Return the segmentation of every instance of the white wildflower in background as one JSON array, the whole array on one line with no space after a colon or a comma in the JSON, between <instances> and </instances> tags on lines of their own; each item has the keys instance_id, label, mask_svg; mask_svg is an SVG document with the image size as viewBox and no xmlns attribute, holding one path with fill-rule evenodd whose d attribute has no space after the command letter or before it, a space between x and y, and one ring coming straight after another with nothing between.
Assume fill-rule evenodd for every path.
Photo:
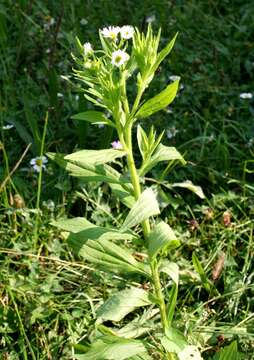
<instances>
[{"instance_id":1,"label":"white wildflower in background","mask_svg":"<svg viewBox=\"0 0 254 360\"><path fill-rule=\"evenodd\" d=\"M253 95L252 93L242 93L239 95L241 99L252 99Z\"/></svg>"},{"instance_id":2,"label":"white wildflower in background","mask_svg":"<svg viewBox=\"0 0 254 360\"><path fill-rule=\"evenodd\" d=\"M175 81L180 80L180 76L176 75L171 75L169 78L170 81Z\"/></svg>"},{"instance_id":3,"label":"white wildflower in background","mask_svg":"<svg viewBox=\"0 0 254 360\"><path fill-rule=\"evenodd\" d=\"M117 149L122 149L123 147L120 141L118 140L116 140L111 143L112 147L112 148Z\"/></svg>"},{"instance_id":4,"label":"white wildflower in background","mask_svg":"<svg viewBox=\"0 0 254 360\"><path fill-rule=\"evenodd\" d=\"M84 26L88 24L88 21L84 18L83 17L80 21L80 23L83 27Z\"/></svg>"},{"instance_id":5,"label":"white wildflower in background","mask_svg":"<svg viewBox=\"0 0 254 360\"><path fill-rule=\"evenodd\" d=\"M122 38L124 39L128 39L132 38L134 34L134 30L133 26L126 25L126 26L121 27L120 31L121 35Z\"/></svg>"},{"instance_id":6,"label":"white wildflower in background","mask_svg":"<svg viewBox=\"0 0 254 360\"><path fill-rule=\"evenodd\" d=\"M155 15L150 15L152 16L148 16L146 19L146 23L153 23L156 19Z\"/></svg>"},{"instance_id":7,"label":"white wildflower in background","mask_svg":"<svg viewBox=\"0 0 254 360\"><path fill-rule=\"evenodd\" d=\"M58 98L63 98L64 96L62 93L58 92L57 95Z\"/></svg>"},{"instance_id":8,"label":"white wildflower in background","mask_svg":"<svg viewBox=\"0 0 254 360\"><path fill-rule=\"evenodd\" d=\"M189 345L185 347L178 355L179 360L203 360L197 347L192 345Z\"/></svg>"},{"instance_id":9,"label":"white wildflower in background","mask_svg":"<svg viewBox=\"0 0 254 360\"><path fill-rule=\"evenodd\" d=\"M120 31L120 27L116 26L118 27L113 26L109 26L108 28L105 27L101 30L100 31L103 36L103 37L108 38L114 41L117 39L117 35L118 35Z\"/></svg>"},{"instance_id":10,"label":"white wildflower in background","mask_svg":"<svg viewBox=\"0 0 254 360\"><path fill-rule=\"evenodd\" d=\"M93 49L91 44L90 42L86 42L83 46L84 50L84 55L86 56L93 53Z\"/></svg>"},{"instance_id":11,"label":"white wildflower in background","mask_svg":"<svg viewBox=\"0 0 254 360\"><path fill-rule=\"evenodd\" d=\"M5 130L9 130L13 128L15 126L11 124L7 124L3 126L2 129Z\"/></svg>"},{"instance_id":12,"label":"white wildflower in background","mask_svg":"<svg viewBox=\"0 0 254 360\"><path fill-rule=\"evenodd\" d=\"M111 63L116 66L118 67L122 65L127 61L129 60L129 56L125 51L121 50L117 50L112 53L112 59Z\"/></svg>"},{"instance_id":13,"label":"white wildflower in background","mask_svg":"<svg viewBox=\"0 0 254 360\"><path fill-rule=\"evenodd\" d=\"M170 128L166 130L166 135L168 139L171 139L176 136L176 134L180 131L178 130L174 127Z\"/></svg>"},{"instance_id":14,"label":"white wildflower in background","mask_svg":"<svg viewBox=\"0 0 254 360\"><path fill-rule=\"evenodd\" d=\"M40 168L45 169L46 167L46 165L45 165L48 161L46 157L44 156L40 157L41 156L31 159L30 164L33 168L35 171L36 172L40 172Z\"/></svg>"}]
</instances>

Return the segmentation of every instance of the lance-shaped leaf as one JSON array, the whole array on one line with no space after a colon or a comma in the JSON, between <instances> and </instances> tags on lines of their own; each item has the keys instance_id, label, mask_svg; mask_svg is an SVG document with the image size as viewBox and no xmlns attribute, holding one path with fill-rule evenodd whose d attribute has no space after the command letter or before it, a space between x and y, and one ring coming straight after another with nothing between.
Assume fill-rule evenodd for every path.
<instances>
[{"instance_id":1,"label":"lance-shaped leaf","mask_svg":"<svg viewBox=\"0 0 254 360\"><path fill-rule=\"evenodd\" d=\"M206 198L201 187L199 186L194 185L190 180L187 180L187 181L179 183L174 183L170 186L174 187L178 187L185 188L193 192L202 199Z\"/></svg>"},{"instance_id":2,"label":"lance-shaped leaf","mask_svg":"<svg viewBox=\"0 0 254 360\"><path fill-rule=\"evenodd\" d=\"M134 311L136 308L146 306L151 304L148 292L140 288L131 287L131 288L120 291L112 296L103 304L98 308L97 312L97 316L98 322L103 322L108 320L117 322L122 320L126 315Z\"/></svg>"},{"instance_id":3,"label":"lance-shaped leaf","mask_svg":"<svg viewBox=\"0 0 254 360\"><path fill-rule=\"evenodd\" d=\"M167 44L165 48L161 50L157 57L156 61L153 67L153 71L157 71L156 70L160 64L171 51L175 43L178 33L176 33L176 34L172 40Z\"/></svg>"},{"instance_id":4,"label":"lance-shaped leaf","mask_svg":"<svg viewBox=\"0 0 254 360\"><path fill-rule=\"evenodd\" d=\"M169 147L162 144L160 144L155 152L150 159L143 164L139 171L139 176L143 176L155 166L160 162L165 161L180 161L185 166L186 162L182 156L176 149L175 147Z\"/></svg>"},{"instance_id":5,"label":"lance-shaped leaf","mask_svg":"<svg viewBox=\"0 0 254 360\"><path fill-rule=\"evenodd\" d=\"M148 237L148 252L151 259L153 259L160 253L164 253L164 254L170 249L178 247L180 244L180 242L169 225L162 221L158 223L150 233Z\"/></svg>"},{"instance_id":6,"label":"lance-shaped leaf","mask_svg":"<svg viewBox=\"0 0 254 360\"><path fill-rule=\"evenodd\" d=\"M115 127L114 123L105 116L103 112L95 111L88 111L80 113L79 113L72 116L71 118L75 120L80 120L88 122L94 124L99 124L108 125L114 127Z\"/></svg>"},{"instance_id":7,"label":"lance-shaped leaf","mask_svg":"<svg viewBox=\"0 0 254 360\"><path fill-rule=\"evenodd\" d=\"M177 93L179 82L179 80L176 80L176 81L167 86L164 90L154 97L143 104L136 114L134 118L145 118L163 109L169 105L174 99Z\"/></svg>"},{"instance_id":8,"label":"lance-shaped leaf","mask_svg":"<svg viewBox=\"0 0 254 360\"><path fill-rule=\"evenodd\" d=\"M126 154L126 152L122 150L110 149L105 149L101 150L84 150L78 151L69 155L65 156L65 159L72 162L72 163L82 167L85 167L91 165L99 165L108 163L113 161L117 158L122 157Z\"/></svg>"},{"instance_id":9,"label":"lance-shaped leaf","mask_svg":"<svg viewBox=\"0 0 254 360\"><path fill-rule=\"evenodd\" d=\"M148 188L142 193L130 211L125 220L121 230L123 231L136 225L142 222L152 216L157 215L160 213L160 212L157 200L155 195L152 189Z\"/></svg>"},{"instance_id":10,"label":"lance-shaped leaf","mask_svg":"<svg viewBox=\"0 0 254 360\"><path fill-rule=\"evenodd\" d=\"M142 274L144 276L149 277L149 267L145 264L137 261L132 255L129 250L122 246L117 245L105 238L105 236L96 240L86 240L78 234L71 234L68 239L70 246L76 251L78 255L92 264L104 270L109 272L125 274L136 273Z\"/></svg>"},{"instance_id":11,"label":"lance-shaped leaf","mask_svg":"<svg viewBox=\"0 0 254 360\"><path fill-rule=\"evenodd\" d=\"M127 233L119 232L119 230L112 228L107 228L98 226L93 224L84 218L79 217L71 219L60 219L56 221L52 221L51 224L65 231L75 234L75 238L80 239L80 248L88 240L94 240L98 239L102 240L106 239L107 240L131 240L136 236L131 233Z\"/></svg>"},{"instance_id":12,"label":"lance-shaped leaf","mask_svg":"<svg viewBox=\"0 0 254 360\"><path fill-rule=\"evenodd\" d=\"M239 351L238 353L237 342L235 341L234 340L231 344L220 350L220 352L215 355L212 359L215 360L238 360L242 359L242 355L241 357Z\"/></svg>"},{"instance_id":13,"label":"lance-shaped leaf","mask_svg":"<svg viewBox=\"0 0 254 360\"><path fill-rule=\"evenodd\" d=\"M99 165L95 165L89 162L88 160L86 164L82 163L82 164L75 164L70 160L66 160L64 154L48 153L46 155L60 166L65 169L69 172L71 176L80 177L84 181L101 181L105 182L112 183L126 184L126 186L131 187L130 182L129 184L129 179L123 177L120 173L110 166L106 164ZM112 151L117 151L116 149Z\"/></svg>"},{"instance_id":14,"label":"lance-shaped leaf","mask_svg":"<svg viewBox=\"0 0 254 360\"><path fill-rule=\"evenodd\" d=\"M149 356L144 342L140 340L135 340L122 338L115 336L108 335L101 337L92 344L88 352L84 354L75 354L75 358L78 360L104 360L108 359L113 360L135 359L146 360L151 359Z\"/></svg>"}]
</instances>

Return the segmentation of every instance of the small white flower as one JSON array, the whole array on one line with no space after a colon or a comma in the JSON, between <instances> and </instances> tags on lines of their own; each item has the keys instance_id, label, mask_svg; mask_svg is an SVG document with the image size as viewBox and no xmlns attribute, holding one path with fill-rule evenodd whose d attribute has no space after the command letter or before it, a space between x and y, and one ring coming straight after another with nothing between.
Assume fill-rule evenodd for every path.
<instances>
[{"instance_id":1,"label":"small white flower","mask_svg":"<svg viewBox=\"0 0 254 360\"><path fill-rule=\"evenodd\" d=\"M8 130L13 128L15 126L11 124L6 124L8 125L5 125L1 128L4 130Z\"/></svg>"},{"instance_id":2,"label":"small white flower","mask_svg":"<svg viewBox=\"0 0 254 360\"><path fill-rule=\"evenodd\" d=\"M118 140L116 140L111 143L112 147L112 148L117 149L122 149L123 147L120 141Z\"/></svg>"},{"instance_id":3,"label":"small white flower","mask_svg":"<svg viewBox=\"0 0 254 360\"><path fill-rule=\"evenodd\" d=\"M242 93L239 95L241 99L252 99L253 95L252 93Z\"/></svg>"},{"instance_id":4,"label":"small white flower","mask_svg":"<svg viewBox=\"0 0 254 360\"><path fill-rule=\"evenodd\" d=\"M33 168L35 171L36 172L40 172L41 167L43 169L47 168L46 167L46 165L45 165L48 161L46 157L45 156L39 157L41 156L34 158L30 160L30 164Z\"/></svg>"},{"instance_id":5,"label":"small white flower","mask_svg":"<svg viewBox=\"0 0 254 360\"><path fill-rule=\"evenodd\" d=\"M84 18L83 17L80 21L80 23L83 27L84 26L88 24L88 21Z\"/></svg>"},{"instance_id":6,"label":"small white flower","mask_svg":"<svg viewBox=\"0 0 254 360\"><path fill-rule=\"evenodd\" d=\"M75 100L78 101L79 101L79 95L77 93L75 96Z\"/></svg>"},{"instance_id":7,"label":"small white flower","mask_svg":"<svg viewBox=\"0 0 254 360\"><path fill-rule=\"evenodd\" d=\"M180 76L176 75L171 75L169 78L170 81L175 81L180 80Z\"/></svg>"},{"instance_id":8,"label":"small white flower","mask_svg":"<svg viewBox=\"0 0 254 360\"><path fill-rule=\"evenodd\" d=\"M129 56L126 52L121 50L117 50L112 53L112 59L111 63L116 66L119 67L125 63L125 62L129 60Z\"/></svg>"},{"instance_id":9,"label":"small white flower","mask_svg":"<svg viewBox=\"0 0 254 360\"><path fill-rule=\"evenodd\" d=\"M64 96L62 93L58 92L57 95L58 98L63 98Z\"/></svg>"},{"instance_id":10,"label":"small white flower","mask_svg":"<svg viewBox=\"0 0 254 360\"><path fill-rule=\"evenodd\" d=\"M178 355L179 360L203 360L199 351L197 347L192 345L189 345L185 347Z\"/></svg>"},{"instance_id":11,"label":"small white flower","mask_svg":"<svg viewBox=\"0 0 254 360\"><path fill-rule=\"evenodd\" d=\"M90 42L86 42L83 46L84 50L84 55L86 56L92 53L93 51L93 50L92 46Z\"/></svg>"},{"instance_id":12,"label":"small white flower","mask_svg":"<svg viewBox=\"0 0 254 360\"><path fill-rule=\"evenodd\" d=\"M148 16L146 19L146 23L153 23L156 19L155 15L150 15L152 16Z\"/></svg>"},{"instance_id":13,"label":"small white flower","mask_svg":"<svg viewBox=\"0 0 254 360\"><path fill-rule=\"evenodd\" d=\"M117 36L120 31L120 27L116 26L118 27L112 26L107 27L109 28L104 27L101 31L100 29L102 35L106 38L109 38L114 41L117 39Z\"/></svg>"},{"instance_id":14,"label":"small white flower","mask_svg":"<svg viewBox=\"0 0 254 360\"><path fill-rule=\"evenodd\" d=\"M171 139L176 136L176 134L180 131L178 130L174 127L171 128L166 130L166 135L168 139Z\"/></svg>"},{"instance_id":15,"label":"small white flower","mask_svg":"<svg viewBox=\"0 0 254 360\"><path fill-rule=\"evenodd\" d=\"M55 24L55 20L52 16L52 18L50 18L49 22L49 26L53 26Z\"/></svg>"},{"instance_id":16,"label":"small white flower","mask_svg":"<svg viewBox=\"0 0 254 360\"><path fill-rule=\"evenodd\" d=\"M128 39L132 38L134 34L134 30L133 26L126 25L126 26L121 27L120 31L121 35L122 38L124 39Z\"/></svg>"}]
</instances>

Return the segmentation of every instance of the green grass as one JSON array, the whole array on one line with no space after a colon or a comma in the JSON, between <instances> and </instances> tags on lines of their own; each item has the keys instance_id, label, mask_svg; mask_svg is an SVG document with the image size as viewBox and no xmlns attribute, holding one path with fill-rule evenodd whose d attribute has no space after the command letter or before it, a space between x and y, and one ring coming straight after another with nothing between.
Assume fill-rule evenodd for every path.
<instances>
[{"instance_id":1,"label":"green grass","mask_svg":"<svg viewBox=\"0 0 254 360\"><path fill-rule=\"evenodd\" d=\"M0 358L5 360L28 359L74 359L73 345L82 340L86 342L93 338L95 310L116 287L122 288L126 281L120 277L107 275L76 257L66 243L64 234L58 232L49 224L52 220L64 216L85 216L98 225L109 225L122 222L121 205L112 197L106 183L101 189L96 184L81 185L51 162L42 176L42 191L38 199L38 176L31 168L29 161L40 154L42 144L45 113L50 112L45 142L45 151L71 152L78 148L108 148L115 134L107 130L81 124L70 119L71 115L87 109L88 103L83 99L80 86L70 78L69 82L60 75L69 76L73 65L70 53L74 50L74 39L77 34L81 40L97 43L97 29L110 24L130 24L145 30L147 16L155 15L154 28L162 27L162 35L165 41L179 31L179 36L170 60L153 81L153 93L165 86L170 75L181 75L184 87L171 108L172 112L163 111L142 124L147 129L153 122L158 132L175 128L177 132L171 139L164 137L164 144L176 146L186 156L187 166L175 169L167 179L171 182L186 179L202 187L207 199L201 200L183 190L165 190L163 201L163 217L176 229L182 240L182 245L172 258L180 265L181 277L175 322L194 343L197 339L205 345L203 355L205 360L236 339L244 359L253 359L254 346L253 223L253 177L252 164L254 151L253 100L239 99L240 92L253 92L253 68L254 4L250 2L220 0L184 1L146 1L140 6L131 0L114 3L107 1L71 1L53 2L20 0L15 2L6 0L0 6L0 137ZM211 280L214 266L223 253L226 260L218 280ZM194 251L204 271L210 290L195 269L191 259ZM226 210L232 212L231 224L227 227L222 220ZM7 131L1 128L9 122L15 127ZM170 286L169 280L164 278L164 287ZM28 154L22 155L30 143ZM34 244L36 221L36 248ZM143 251L137 243L137 251Z\"/></svg>"}]
</instances>

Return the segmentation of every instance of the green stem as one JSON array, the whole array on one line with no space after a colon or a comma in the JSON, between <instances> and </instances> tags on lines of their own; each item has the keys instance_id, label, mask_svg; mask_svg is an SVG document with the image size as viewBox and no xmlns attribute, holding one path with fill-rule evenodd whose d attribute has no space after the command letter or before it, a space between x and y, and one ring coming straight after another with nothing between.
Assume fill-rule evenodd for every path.
<instances>
[{"instance_id":1,"label":"green stem","mask_svg":"<svg viewBox=\"0 0 254 360\"><path fill-rule=\"evenodd\" d=\"M168 321L166 307L160 281L158 266L156 259L155 261L150 261L150 266L152 274L153 281L155 293L159 306L160 310L161 320L163 328L164 333L169 326L169 322Z\"/></svg>"}]
</instances>

